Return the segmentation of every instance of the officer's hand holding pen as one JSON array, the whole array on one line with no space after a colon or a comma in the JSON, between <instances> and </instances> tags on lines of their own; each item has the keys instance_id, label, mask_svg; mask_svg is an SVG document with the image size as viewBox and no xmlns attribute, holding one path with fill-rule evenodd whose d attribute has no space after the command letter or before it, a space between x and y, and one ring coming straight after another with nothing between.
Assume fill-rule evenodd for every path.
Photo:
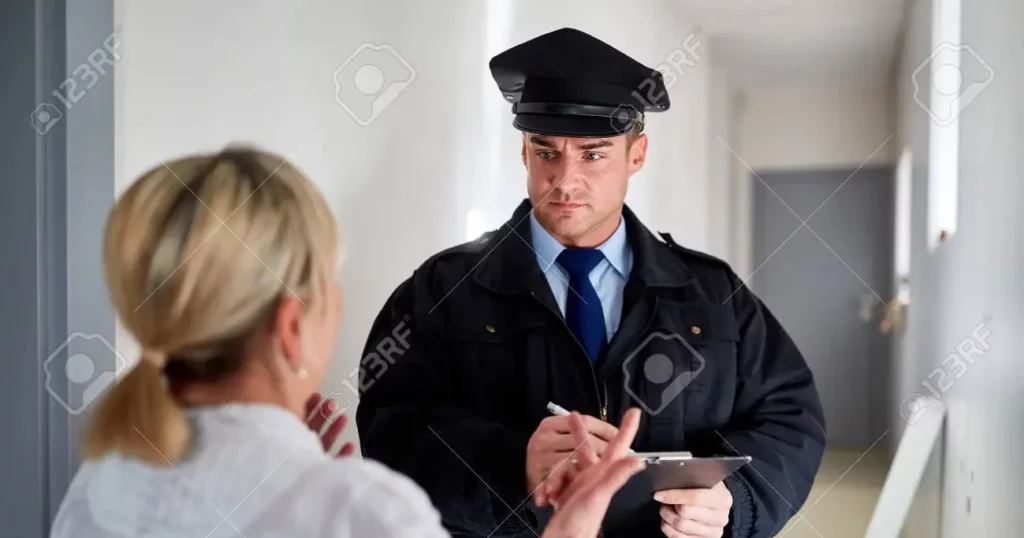
<instances>
[{"instance_id":1,"label":"officer's hand holding pen","mask_svg":"<svg viewBox=\"0 0 1024 538\"><path fill-rule=\"evenodd\" d=\"M552 402L548 402L547 407L548 411L557 416L569 416L570 412L561 406ZM627 452L631 455L636 455L635 451L631 449Z\"/></svg>"},{"instance_id":2,"label":"officer's hand holding pen","mask_svg":"<svg viewBox=\"0 0 1024 538\"><path fill-rule=\"evenodd\" d=\"M526 460L526 470L527 486L530 492L534 491L559 463L567 459L580 445L573 437L570 416L553 416L544 419L528 441ZM608 444L618 433L618 428L595 417L580 414L583 427L590 437L591 445L599 456L603 454Z\"/></svg>"}]
</instances>

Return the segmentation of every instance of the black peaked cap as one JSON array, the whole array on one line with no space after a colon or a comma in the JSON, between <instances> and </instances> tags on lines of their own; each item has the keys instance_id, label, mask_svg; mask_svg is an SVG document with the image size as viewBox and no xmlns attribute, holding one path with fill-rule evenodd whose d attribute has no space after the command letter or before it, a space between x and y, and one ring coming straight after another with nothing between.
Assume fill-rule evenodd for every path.
<instances>
[{"instance_id":1,"label":"black peaked cap","mask_svg":"<svg viewBox=\"0 0 1024 538\"><path fill-rule=\"evenodd\" d=\"M513 126L522 131L539 134L585 137L605 137L623 134L642 121L645 113L668 110L670 104L662 73L648 67L597 38L574 28L563 28L526 41L492 57L489 66L493 77L504 96L513 106Z\"/></svg>"}]
</instances>

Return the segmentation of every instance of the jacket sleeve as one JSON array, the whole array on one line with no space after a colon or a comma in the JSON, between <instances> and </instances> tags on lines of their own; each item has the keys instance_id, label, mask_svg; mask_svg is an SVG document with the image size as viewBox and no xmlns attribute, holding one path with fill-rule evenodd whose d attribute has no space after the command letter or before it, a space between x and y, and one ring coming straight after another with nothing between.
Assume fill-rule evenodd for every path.
<instances>
[{"instance_id":1,"label":"jacket sleeve","mask_svg":"<svg viewBox=\"0 0 1024 538\"><path fill-rule=\"evenodd\" d=\"M823 411L811 371L794 343L766 306L730 271L730 278L735 294L729 299L739 324L738 383L733 416L726 428L719 432L722 453L752 456L752 462L726 480L726 484L733 496L733 507L726 535L735 538L774 537L800 509L808 496L822 458L826 438Z\"/></svg>"},{"instance_id":2,"label":"jacket sleeve","mask_svg":"<svg viewBox=\"0 0 1024 538\"><path fill-rule=\"evenodd\" d=\"M425 490L440 513L445 527L456 536L463 532L481 536L532 533L525 525L537 525L527 504L525 465L527 438L498 424L484 420L460 402L458 385L474 381L463 377L452 356L445 352L449 340L443 309L432 311L439 301L430 295L425 275L418 271L396 289L374 321L364 350L359 377L360 402L355 416L364 455L410 477ZM393 351L397 340L400 354Z\"/></svg>"}]
</instances>

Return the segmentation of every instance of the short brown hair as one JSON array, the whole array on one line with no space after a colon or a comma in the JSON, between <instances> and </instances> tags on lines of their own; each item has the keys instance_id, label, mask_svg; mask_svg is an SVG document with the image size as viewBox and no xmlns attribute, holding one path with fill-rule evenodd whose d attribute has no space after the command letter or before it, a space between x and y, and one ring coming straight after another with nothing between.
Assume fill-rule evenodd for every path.
<instances>
[{"instance_id":1,"label":"short brown hair","mask_svg":"<svg viewBox=\"0 0 1024 538\"><path fill-rule=\"evenodd\" d=\"M627 149L631 147L634 142L638 139L643 132L644 128L644 118L642 118L634 124L625 134L626 138L626 145Z\"/></svg>"}]
</instances>

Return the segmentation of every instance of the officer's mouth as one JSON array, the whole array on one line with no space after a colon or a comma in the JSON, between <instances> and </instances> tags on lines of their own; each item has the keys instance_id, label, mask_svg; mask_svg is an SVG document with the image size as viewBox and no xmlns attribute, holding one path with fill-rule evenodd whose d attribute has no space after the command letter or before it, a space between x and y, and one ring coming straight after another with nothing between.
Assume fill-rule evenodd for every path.
<instances>
[{"instance_id":1,"label":"officer's mouth","mask_svg":"<svg viewBox=\"0 0 1024 538\"><path fill-rule=\"evenodd\" d=\"M554 201L550 203L554 207L559 210L565 211L569 211L582 208L587 205L582 203L568 202L560 202Z\"/></svg>"}]
</instances>

